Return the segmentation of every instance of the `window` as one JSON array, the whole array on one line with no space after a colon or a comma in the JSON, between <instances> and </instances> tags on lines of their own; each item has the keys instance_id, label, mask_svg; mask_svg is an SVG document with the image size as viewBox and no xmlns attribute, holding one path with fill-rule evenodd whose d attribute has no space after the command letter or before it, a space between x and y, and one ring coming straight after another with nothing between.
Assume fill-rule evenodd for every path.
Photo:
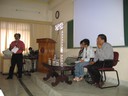
<instances>
[{"instance_id":1,"label":"window","mask_svg":"<svg viewBox=\"0 0 128 96\"><path fill-rule=\"evenodd\" d=\"M2 51L8 48L9 48L10 43L13 41L14 41L14 34L16 33L20 33L21 35L20 41L21 40L25 43L25 47L27 50L30 46L30 24L25 23L13 22L8 22L0 21L0 42L1 40L0 45L0 51L2 54Z\"/></svg>"}]
</instances>

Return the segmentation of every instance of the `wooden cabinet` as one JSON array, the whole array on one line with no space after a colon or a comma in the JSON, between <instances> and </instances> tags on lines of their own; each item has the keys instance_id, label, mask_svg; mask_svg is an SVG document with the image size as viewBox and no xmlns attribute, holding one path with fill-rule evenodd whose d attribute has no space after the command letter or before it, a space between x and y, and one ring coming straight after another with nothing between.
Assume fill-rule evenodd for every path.
<instances>
[{"instance_id":1,"label":"wooden cabinet","mask_svg":"<svg viewBox=\"0 0 128 96\"><path fill-rule=\"evenodd\" d=\"M45 73L47 73L48 69L47 71L47 68L44 67L43 64L48 64L48 59L50 59L48 58L53 59L55 52L55 43L57 43L53 40L49 38L40 38L42 39L37 39L37 41L39 49L39 54L37 67L37 71Z\"/></svg>"}]
</instances>

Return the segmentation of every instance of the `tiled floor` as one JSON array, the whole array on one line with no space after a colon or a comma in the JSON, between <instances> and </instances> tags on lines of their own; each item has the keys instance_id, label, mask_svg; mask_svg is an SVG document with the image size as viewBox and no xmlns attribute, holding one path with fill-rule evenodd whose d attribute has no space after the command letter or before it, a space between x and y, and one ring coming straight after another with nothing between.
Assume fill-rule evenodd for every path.
<instances>
[{"instance_id":1,"label":"tiled floor","mask_svg":"<svg viewBox=\"0 0 128 96\"><path fill-rule=\"evenodd\" d=\"M47 96L44 91L41 90L38 86L33 83L30 76L23 76L22 81L30 92L32 93L30 94L28 94L20 82L15 75L14 78L11 80L4 79L8 76L4 75L1 75L0 73L0 87L4 93L5 95L6 96Z\"/></svg>"},{"instance_id":2,"label":"tiled floor","mask_svg":"<svg viewBox=\"0 0 128 96\"><path fill-rule=\"evenodd\" d=\"M0 87L4 93L5 95L6 96L28 96L28 95L22 87L16 77L15 76L13 80L8 80L4 79L8 76L4 76L0 75Z\"/></svg>"},{"instance_id":3,"label":"tiled floor","mask_svg":"<svg viewBox=\"0 0 128 96\"><path fill-rule=\"evenodd\" d=\"M44 75L42 73L34 72L31 77L27 76L23 76L22 81L31 93L32 94L28 94L22 85L16 77L13 78L13 80L7 80L5 79L7 76L0 74L0 87L6 96L128 96L128 88L126 87L120 86L116 88L100 89L88 84L84 81L78 82L73 82L72 85L67 85L65 82L61 83L55 87L53 87L52 88L51 83L54 79L55 78L51 78L47 81L43 81L42 79Z\"/></svg>"},{"instance_id":4,"label":"tiled floor","mask_svg":"<svg viewBox=\"0 0 128 96\"><path fill-rule=\"evenodd\" d=\"M51 82L52 82L55 80L51 78L47 81L43 81L42 79L43 75L40 73L35 73L34 72L33 77L36 78L40 79L41 82L45 82L42 84L40 84L40 86L44 84L46 84L59 93L63 95L61 96L128 96L128 88L126 87L121 86L114 88L101 89L97 88L96 87L85 82L84 80L80 82L73 82L72 85L69 85L65 83L66 82L61 83L55 87L53 87L51 86Z\"/></svg>"}]
</instances>

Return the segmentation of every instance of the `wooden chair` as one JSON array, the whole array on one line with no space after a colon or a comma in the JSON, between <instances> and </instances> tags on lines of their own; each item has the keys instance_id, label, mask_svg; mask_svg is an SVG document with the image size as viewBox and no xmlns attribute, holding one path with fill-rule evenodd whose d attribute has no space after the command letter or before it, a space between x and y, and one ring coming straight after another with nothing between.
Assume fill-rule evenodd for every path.
<instances>
[{"instance_id":1,"label":"wooden chair","mask_svg":"<svg viewBox=\"0 0 128 96\"><path fill-rule=\"evenodd\" d=\"M106 80L106 73L104 72L115 72L116 73L117 83L116 85L102 86L100 86L101 89L108 88L115 87L119 86L120 83L119 78L118 71L114 69L114 65L115 66L118 64L119 60L118 61L119 57L119 53L118 52L114 52L114 55L113 64L112 68L105 68L105 67L98 69L101 73L101 78L105 78L104 79L105 80L101 81L102 79L100 79L100 82L104 82L105 84Z\"/></svg>"}]
</instances>

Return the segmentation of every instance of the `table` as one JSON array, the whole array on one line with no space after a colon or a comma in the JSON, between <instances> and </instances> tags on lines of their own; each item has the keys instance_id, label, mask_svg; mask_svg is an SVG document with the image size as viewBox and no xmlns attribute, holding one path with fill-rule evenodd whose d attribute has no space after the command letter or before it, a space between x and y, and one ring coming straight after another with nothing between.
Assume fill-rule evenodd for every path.
<instances>
[{"instance_id":1,"label":"table","mask_svg":"<svg viewBox=\"0 0 128 96\"><path fill-rule=\"evenodd\" d=\"M28 59L31 60L32 66L31 72L35 72L36 70L34 68L34 60L36 60L37 62L38 57L36 56L23 56L24 59Z\"/></svg>"},{"instance_id":2,"label":"table","mask_svg":"<svg viewBox=\"0 0 128 96\"><path fill-rule=\"evenodd\" d=\"M68 84L72 84L72 81L69 80L69 77L66 73L65 75L65 71L73 71L74 70L74 66L67 66L69 65L65 66L61 67L62 66L55 66L46 64L42 64L44 65L44 67L48 68L48 72L46 77L45 77L42 79L46 81L47 80L51 77L55 77L55 82L52 82L51 85L54 86L58 85L60 81L61 82L64 82ZM60 75L58 72L56 71L60 71Z\"/></svg>"}]
</instances>

